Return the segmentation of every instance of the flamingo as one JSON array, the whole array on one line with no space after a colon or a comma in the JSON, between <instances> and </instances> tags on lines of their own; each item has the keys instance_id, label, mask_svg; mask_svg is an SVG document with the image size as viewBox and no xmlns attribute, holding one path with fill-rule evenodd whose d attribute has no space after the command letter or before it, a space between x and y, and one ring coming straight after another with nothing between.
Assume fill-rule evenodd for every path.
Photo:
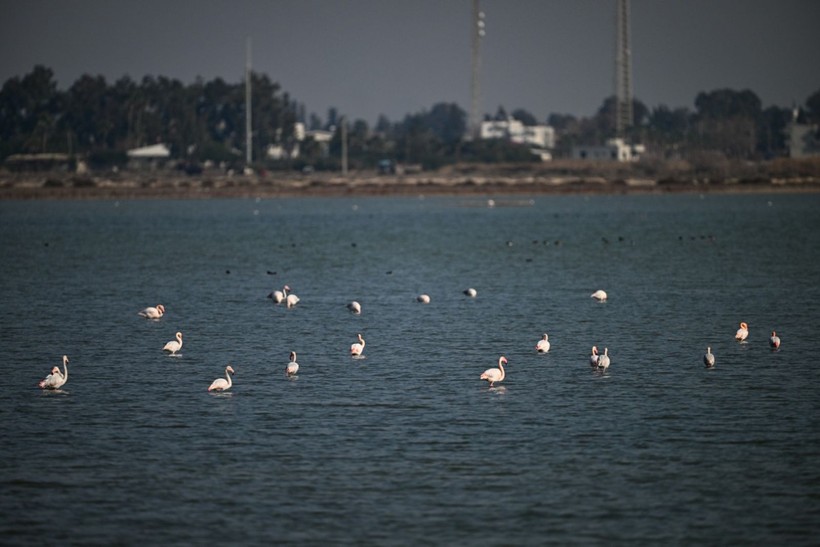
<instances>
[{"instance_id":1,"label":"flamingo","mask_svg":"<svg viewBox=\"0 0 820 547\"><path fill-rule=\"evenodd\" d=\"M770 347L773 349L778 349L780 346L781 342L779 337L777 336L775 331L772 331L771 336L769 340Z\"/></svg>"},{"instance_id":2,"label":"flamingo","mask_svg":"<svg viewBox=\"0 0 820 547\"><path fill-rule=\"evenodd\" d=\"M284 291L276 290L272 291L267 297L273 299L276 304L280 304L285 298L285 291L289 290L289 287L285 284Z\"/></svg>"},{"instance_id":3,"label":"flamingo","mask_svg":"<svg viewBox=\"0 0 820 547\"><path fill-rule=\"evenodd\" d=\"M598 358L599 358L597 346L592 346L591 353L589 360L592 367L597 367L598 365Z\"/></svg>"},{"instance_id":4,"label":"flamingo","mask_svg":"<svg viewBox=\"0 0 820 547\"><path fill-rule=\"evenodd\" d=\"M607 293L603 290L598 290L591 294L591 297L597 300L602 302L607 300Z\"/></svg>"},{"instance_id":5,"label":"flamingo","mask_svg":"<svg viewBox=\"0 0 820 547\"><path fill-rule=\"evenodd\" d=\"M535 347L538 353L547 353L550 348L550 343L548 340L548 334L544 333L541 340L538 341Z\"/></svg>"},{"instance_id":6,"label":"flamingo","mask_svg":"<svg viewBox=\"0 0 820 547\"><path fill-rule=\"evenodd\" d=\"M711 347L707 347L707 351L703 358L704 363L707 368L711 368L715 366L715 356L711 352Z\"/></svg>"},{"instance_id":7,"label":"flamingo","mask_svg":"<svg viewBox=\"0 0 820 547\"><path fill-rule=\"evenodd\" d=\"M234 369L229 365L225 368L226 372L226 379L220 378L215 379L209 387L207 391L226 391L231 388L232 384L231 376L235 373Z\"/></svg>"},{"instance_id":8,"label":"flamingo","mask_svg":"<svg viewBox=\"0 0 820 547\"><path fill-rule=\"evenodd\" d=\"M138 315L150 319L158 319L163 316L165 312L165 307L161 304L159 304L154 307L147 307L139 312L138 311Z\"/></svg>"},{"instance_id":9,"label":"flamingo","mask_svg":"<svg viewBox=\"0 0 820 547\"><path fill-rule=\"evenodd\" d=\"M285 298L286 308L292 308L300 301L299 297L294 294L290 294L287 292L291 289L286 285L283 290Z\"/></svg>"},{"instance_id":10,"label":"flamingo","mask_svg":"<svg viewBox=\"0 0 820 547\"><path fill-rule=\"evenodd\" d=\"M426 294L422 294L417 297L417 301L424 304L429 304L430 302L430 296Z\"/></svg>"},{"instance_id":11,"label":"flamingo","mask_svg":"<svg viewBox=\"0 0 820 547\"><path fill-rule=\"evenodd\" d=\"M347 307L352 313L357 314L361 314L361 307L360 303L356 301L353 301L349 303L348 302Z\"/></svg>"},{"instance_id":12,"label":"flamingo","mask_svg":"<svg viewBox=\"0 0 820 547\"><path fill-rule=\"evenodd\" d=\"M350 350L351 356L360 356L364 349L365 345L365 341L362 336L362 334L358 334L358 338L359 342L351 344Z\"/></svg>"},{"instance_id":13,"label":"flamingo","mask_svg":"<svg viewBox=\"0 0 820 547\"><path fill-rule=\"evenodd\" d=\"M737 331L735 337L736 340L741 342L745 340L748 336L749 332L748 331L748 326L746 322L741 322L740 327Z\"/></svg>"},{"instance_id":14,"label":"flamingo","mask_svg":"<svg viewBox=\"0 0 820 547\"><path fill-rule=\"evenodd\" d=\"M295 375L299 369L299 365L296 361L296 352L291 350L289 359L291 359L287 365L286 370L286 375Z\"/></svg>"},{"instance_id":15,"label":"flamingo","mask_svg":"<svg viewBox=\"0 0 820 547\"><path fill-rule=\"evenodd\" d=\"M59 367L55 366L52 368L51 373L38 383L38 387L45 389L58 389L64 385L68 378L68 374L67 365L69 361L68 356L63 355L62 359L64 372L60 371Z\"/></svg>"},{"instance_id":16,"label":"flamingo","mask_svg":"<svg viewBox=\"0 0 820 547\"><path fill-rule=\"evenodd\" d=\"M610 365L610 359L608 355L608 348L605 347L605 351L604 354L599 356L597 364L598 369L606 370Z\"/></svg>"},{"instance_id":17,"label":"flamingo","mask_svg":"<svg viewBox=\"0 0 820 547\"><path fill-rule=\"evenodd\" d=\"M477 295L477 291L473 288L467 288L462 292L466 295L474 299Z\"/></svg>"},{"instance_id":18,"label":"flamingo","mask_svg":"<svg viewBox=\"0 0 820 547\"><path fill-rule=\"evenodd\" d=\"M506 374L503 365L507 363L507 359L503 356L500 356L498 362L498 368L490 368L486 370L481 374L480 379L489 381L490 387L493 387L495 382L502 382L505 378Z\"/></svg>"},{"instance_id":19,"label":"flamingo","mask_svg":"<svg viewBox=\"0 0 820 547\"><path fill-rule=\"evenodd\" d=\"M181 332L177 332L175 335L176 340L172 340L167 342L162 349L168 352L173 355L180 351L182 346L182 337L183 337Z\"/></svg>"}]
</instances>

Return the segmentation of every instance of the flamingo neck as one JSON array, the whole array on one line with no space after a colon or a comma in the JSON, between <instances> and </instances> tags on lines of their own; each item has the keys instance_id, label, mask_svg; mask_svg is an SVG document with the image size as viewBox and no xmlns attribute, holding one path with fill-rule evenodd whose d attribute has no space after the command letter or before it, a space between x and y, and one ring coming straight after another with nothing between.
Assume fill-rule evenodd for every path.
<instances>
[{"instance_id":1,"label":"flamingo neck","mask_svg":"<svg viewBox=\"0 0 820 547\"><path fill-rule=\"evenodd\" d=\"M501 373L501 379L498 381L501 381L505 379L505 370L503 364L503 360L501 359L499 359L498 368L500 369Z\"/></svg>"},{"instance_id":2,"label":"flamingo neck","mask_svg":"<svg viewBox=\"0 0 820 547\"><path fill-rule=\"evenodd\" d=\"M226 389L230 388L232 385L232 381L230 372L226 369L226 373L227 383L228 385Z\"/></svg>"},{"instance_id":3,"label":"flamingo neck","mask_svg":"<svg viewBox=\"0 0 820 547\"><path fill-rule=\"evenodd\" d=\"M64 382L67 381L68 375L67 363L67 359L64 358L63 361L63 374L62 372Z\"/></svg>"}]
</instances>

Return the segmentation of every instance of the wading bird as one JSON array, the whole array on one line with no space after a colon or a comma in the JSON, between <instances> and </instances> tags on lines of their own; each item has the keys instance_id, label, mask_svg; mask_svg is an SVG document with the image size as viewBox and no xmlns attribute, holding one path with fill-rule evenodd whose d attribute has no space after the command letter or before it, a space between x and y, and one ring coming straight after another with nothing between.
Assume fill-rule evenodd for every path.
<instances>
[{"instance_id":1,"label":"wading bird","mask_svg":"<svg viewBox=\"0 0 820 547\"><path fill-rule=\"evenodd\" d=\"M493 387L495 382L502 382L506 377L505 370L503 365L507 363L507 359L503 356L500 356L498 362L498 368L490 368L481 373L480 380L488 380L490 387Z\"/></svg>"},{"instance_id":2,"label":"wading bird","mask_svg":"<svg viewBox=\"0 0 820 547\"><path fill-rule=\"evenodd\" d=\"M38 386L43 389L58 389L64 385L67 381L68 377L67 363L69 362L68 356L63 355L62 359L64 371L60 371L59 367L55 366L52 368L51 373L38 383Z\"/></svg>"},{"instance_id":3,"label":"wading bird","mask_svg":"<svg viewBox=\"0 0 820 547\"><path fill-rule=\"evenodd\" d=\"M232 384L231 376L235 373L234 369L229 365L225 368L226 372L226 378L219 378L215 379L209 387L207 391L225 391L231 388Z\"/></svg>"}]
</instances>

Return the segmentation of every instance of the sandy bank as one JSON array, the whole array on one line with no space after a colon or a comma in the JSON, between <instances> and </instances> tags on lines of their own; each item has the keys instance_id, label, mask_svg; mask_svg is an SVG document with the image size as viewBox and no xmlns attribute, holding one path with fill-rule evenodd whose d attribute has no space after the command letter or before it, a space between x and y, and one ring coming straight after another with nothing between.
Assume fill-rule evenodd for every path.
<instances>
[{"instance_id":1,"label":"sandy bank","mask_svg":"<svg viewBox=\"0 0 820 547\"><path fill-rule=\"evenodd\" d=\"M626 194L820 192L820 179L813 177L743 181L731 180L717 182L692 180L670 182L636 178L614 179L604 177L542 176L527 174L504 176L439 175L433 174L379 176L355 174L348 176L325 174L283 176L207 175L192 177L176 174L115 174L111 176L81 176L70 174L37 173L33 174L7 174L0 177L0 199L134 199L149 198L172 199L248 197L304 197L441 195L556 194Z\"/></svg>"}]
</instances>

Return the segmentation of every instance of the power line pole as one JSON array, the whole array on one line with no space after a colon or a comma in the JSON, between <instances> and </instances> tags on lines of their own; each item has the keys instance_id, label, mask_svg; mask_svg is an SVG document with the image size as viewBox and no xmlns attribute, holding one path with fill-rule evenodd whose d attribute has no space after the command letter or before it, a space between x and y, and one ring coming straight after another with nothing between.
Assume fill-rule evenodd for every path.
<instances>
[{"instance_id":1,"label":"power line pole","mask_svg":"<svg viewBox=\"0 0 820 547\"><path fill-rule=\"evenodd\" d=\"M473 0L472 33L472 67L471 90L471 104L469 130L472 137L476 139L479 138L480 130L480 101L480 72L481 66L480 47L480 43L485 34L484 14L480 9L479 0Z\"/></svg>"},{"instance_id":2,"label":"power line pole","mask_svg":"<svg viewBox=\"0 0 820 547\"><path fill-rule=\"evenodd\" d=\"M342 154L341 159L342 173L345 177L348 173L348 161L347 138L347 121L344 115L340 119L340 128L341 146Z\"/></svg>"},{"instance_id":3,"label":"power line pole","mask_svg":"<svg viewBox=\"0 0 820 547\"><path fill-rule=\"evenodd\" d=\"M632 125L633 115L631 71L631 56L629 14L630 9L629 0L617 0L616 27L616 48L615 71L616 104L615 121L616 137L625 138L628 128Z\"/></svg>"},{"instance_id":4,"label":"power line pole","mask_svg":"<svg viewBox=\"0 0 820 547\"><path fill-rule=\"evenodd\" d=\"M246 168L250 168L252 161L252 122L251 111L252 107L251 92L251 77L252 73L251 64L251 38L247 37L246 48L245 103L246 117L245 115L246 128Z\"/></svg>"}]
</instances>

